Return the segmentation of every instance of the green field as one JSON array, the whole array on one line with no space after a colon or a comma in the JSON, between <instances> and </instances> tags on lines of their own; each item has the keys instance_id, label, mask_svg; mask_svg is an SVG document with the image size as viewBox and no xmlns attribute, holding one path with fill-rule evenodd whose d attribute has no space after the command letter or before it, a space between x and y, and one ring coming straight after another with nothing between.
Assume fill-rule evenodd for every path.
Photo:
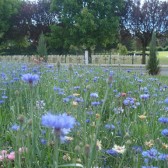
<instances>
[{"instance_id":1,"label":"green field","mask_svg":"<svg viewBox=\"0 0 168 168\"><path fill-rule=\"evenodd\" d=\"M168 63L168 51L161 51L163 52L158 52L158 57L160 61L160 65L161 64L167 65Z\"/></svg>"},{"instance_id":2,"label":"green field","mask_svg":"<svg viewBox=\"0 0 168 168\"><path fill-rule=\"evenodd\" d=\"M7 62L0 62L0 91L1 95L0 100L0 167L7 168L69 168L73 167L88 168L168 168L168 131L167 127L168 123L168 118L167 114L168 110L168 77L164 76L150 76L144 73L140 73L110 66L91 66L81 65L71 66L63 65L59 66L44 63L38 64Z\"/></svg>"}]
</instances>

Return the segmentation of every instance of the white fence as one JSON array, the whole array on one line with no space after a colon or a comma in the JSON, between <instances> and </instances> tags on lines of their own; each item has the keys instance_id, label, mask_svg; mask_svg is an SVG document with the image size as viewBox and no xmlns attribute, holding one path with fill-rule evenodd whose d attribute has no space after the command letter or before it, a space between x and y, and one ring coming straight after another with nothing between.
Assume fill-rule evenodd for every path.
<instances>
[{"instance_id":1,"label":"white fence","mask_svg":"<svg viewBox=\"0 0 168 168\"><path fill-rule=\"evenodd\" d=\"M92 55L92 63L95 64L141 64L141 60L142 56L141 56L135 55L137 56L129 55L124 56L118 55ZM58 62L63 63L67 63L84 64L85 63L84 56L84 55L48 55L48 62L51 63L56 63ZM7 55L5 56L0 56L0 61L9 61L26 62L33 62L35 57L35 56L17 55L15 55L11 56Z\"/></svg>"}]
</instances>

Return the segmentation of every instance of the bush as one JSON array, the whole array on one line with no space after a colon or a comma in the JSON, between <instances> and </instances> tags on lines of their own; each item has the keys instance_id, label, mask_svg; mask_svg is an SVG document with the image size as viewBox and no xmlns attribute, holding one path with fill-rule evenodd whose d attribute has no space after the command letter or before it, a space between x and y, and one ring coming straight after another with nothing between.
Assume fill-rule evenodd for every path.
<instances>
[{"instance_id":1,"label":"bush","mask_svg":"<svg viewBox=\"0 0 168 168\"><path fill-rule=\"evenodd\" d=\"M164 51L163 47L159 46L158 48L157 46L157 51Z\"/></svg>"},{"instance_id":2,"label":"bush","mask_svg":"<svg viewBox=\"0 0 168 168\"><path fill-rule=\"evenodd\" d=\"M155 75L159 74L160 70L159 64L159 60L157 59L156 48L156 35L157 34L153 33L152 38L150 45L150 51L148 63L147 68L149 75Z\"/></svg>"},{"instance_id":3,"label":"bush","mask_svg":"<svg viewBox=\"0 0 168 168\"><path fill-rule=\"evenodd\" d=\"M164 49L164 51L168 51L168 47L167 45Z\"/></svg>"}]
</instances>

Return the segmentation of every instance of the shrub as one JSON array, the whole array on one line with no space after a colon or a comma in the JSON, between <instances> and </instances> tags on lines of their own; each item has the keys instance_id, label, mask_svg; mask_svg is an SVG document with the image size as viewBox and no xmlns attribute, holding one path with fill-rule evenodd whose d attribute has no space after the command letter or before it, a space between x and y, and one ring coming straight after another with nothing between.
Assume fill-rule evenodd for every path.
<instances>
[{"instance_id":1,"label":"shrub","mask_svg":"<svg viewBox=\"0 0 168 168\"><path fill-rule=\"evenodd\" d=\"M150 44L150 51L149 58L147 66L147 68L149 75L155 75L159 74L160 70L159 64L159 60L157 59L156 48L156 37L155 33L153 33L152 38Z\"/></svg>"}]
</instances>

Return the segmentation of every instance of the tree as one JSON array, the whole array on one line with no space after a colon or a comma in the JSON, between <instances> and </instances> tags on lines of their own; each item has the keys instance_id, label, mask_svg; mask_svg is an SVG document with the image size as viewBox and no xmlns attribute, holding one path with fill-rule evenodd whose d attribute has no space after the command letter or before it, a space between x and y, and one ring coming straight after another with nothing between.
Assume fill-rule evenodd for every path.
<instances>
[{"instance_id":1,"label":"tree","mask_svg":"<svg viewBox=\"0 0 168 168\"><path fill-rule=\"evenodd\" d=\"M10 19L13 14L17 13L20 3L20 0L0 0L0 42L2 42L2 39L5 33L9 28L10 23Z\"/></svg>"},{"instance_id":2,"label":"tree","mask_svg":"<svg viewBox=\"0 0 168 168\"><path fill-rule=\"evenodd\" d=\"M44 34L42 33L39 38L37 49L38 54L40 58L42 58L46 63L47 61L47 49L46 45L45 38Z\"/></svg>"},{"instance_id":3,"label":"tree","mask_svg":"<svg viewBox=\"0 0 168 168\"><path fill-rule=\"evenodd\" d=\"M10 23L8 31L4 34L3 41L3 42L7 44L4 45L8 45L8 48L11 49L10 42L17 44L23 42L27 42L23 40L27 40L28 44L30 45L26 48L21 48L26 52L29 54L35 54L38 43L39 37L42 32L45 34L50 33L50 25L55 23L56 19L56 13L54 13L50 11L50 7L51 1L49 0L38 0L38 2L32 1L22 1L19 9L17 13L13 15L10 19ZM15 45L16 46L12 46L12 48L17 48L17 46ZM21 52L17 49L16 52L18 51Z\"/></svg>"},{"instance_id":4,"label":"tree","mask_svg":"<svg viewBox=\"0 0 168 168\"><path fill-rule=\"evenodd\" d=\"M168 28L168 21L167 17L168 6L168 2L164 2L157 0L145 0L144 4L141 5L139 0L136 4L131 0L126 0L125 3L125 10L122 17L122 22L126 29L128 30L140 40L142 45L142 64L146 64L146 49L149 44L150 43L153 31L155 31L157 36L159 34L164 34L164 33Z\"/></svg>"},{"instance_id":5,"label":"tree","mask_svg":"<svg viewBox=\"0 0 168 168\"><path fill-rule=\"evenodd\" d=\"M120 43L118 45L118 51L120 55L126 55L128 52L126 46L125 46Z\"/></svg>"},{"instance_id":6,"label":"tree","mask_svg":"<svg viewBox=\"0 0 168 168\"><path fill-rule=\"evenodd\" d=\"M153 32L152 37L150 44L150 53L148 62L147 67L148 73L151 75L155 75L159 74L160 70L159 64L159 60L157 59L156 48L156 34L154 33Z\"/></svg>"},{"instance_id":7,"label":"tree","mask_svg":"<svg viewBox=\"0 0 168 168\"><path fill-rule=\"evenodd\" d=\"M79 47L83 47L84 49L88 50L89 54L89 64L92 61L91 56L91 49L96 46L105 47L112 44L116 41L116 37L118 33L119 19L118 15L120 10L122 6L122 0L102 0L104 1L96 0L69 0L65 1L61 0L52 0L52 10L59 12L58 21L59 24L53 26L56 27L52 33L55 34L55 38L59 41L63 40L62 44L63 48L67 48L68 49L71 45ZM63 35L61 37L59 32Z\"/></svg>"}]
</instances>

